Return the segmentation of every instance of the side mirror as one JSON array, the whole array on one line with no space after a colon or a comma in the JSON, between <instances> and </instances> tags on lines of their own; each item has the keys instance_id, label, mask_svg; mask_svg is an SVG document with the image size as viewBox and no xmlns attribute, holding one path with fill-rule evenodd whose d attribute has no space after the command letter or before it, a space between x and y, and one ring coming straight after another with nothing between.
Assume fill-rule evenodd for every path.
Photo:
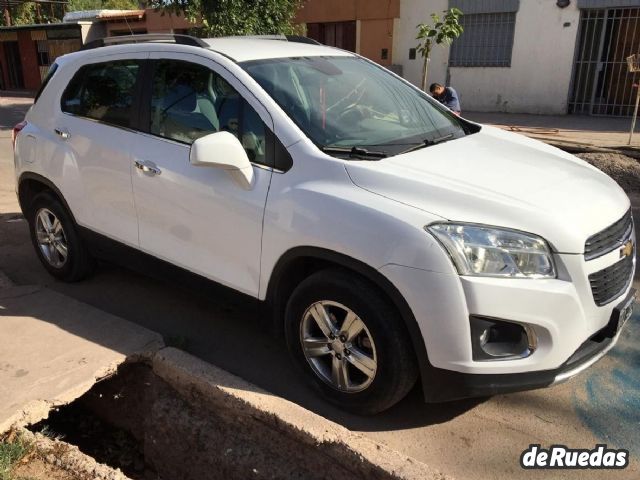
<instances>
[{"instance_id":1,"label":"side mirror","mask_svg":"<svg viewBox=\"0 0 640 480\"><path fill-rule=\"evenodd\" d=\"M219 168L224 170L238 183L245 189L249 189L253 186L254 174L253 167L241 143L231 132L221 131L204 136L194 141L191 147L190 154L190 163L195 166L206 166Z\"/></svg>"}]
</instances>

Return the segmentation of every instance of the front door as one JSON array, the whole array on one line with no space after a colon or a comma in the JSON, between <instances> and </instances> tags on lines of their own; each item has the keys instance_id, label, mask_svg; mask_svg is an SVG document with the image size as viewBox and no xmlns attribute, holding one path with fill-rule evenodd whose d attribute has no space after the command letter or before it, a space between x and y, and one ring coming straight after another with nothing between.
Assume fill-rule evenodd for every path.
<instances>
[{"instance_id":1,"label":"front door","mask_svg":"<svg viewBox=\"0 0 640 480\"><path fill-rule=\"evenodd\" d=\"M132 148L135 165L133 176L134 197L138 216L140 245L143 251L233 288L255 296L258 292L263 214L272 172L268 165L267 137L272 124L269 114L234 77L211 61L195 55L185 62L185 55L173 56L165 52L151 55L151 82L145 102L149 110L142 113L144 133ZM221 130L232 132L240 138L253 164L255 179L252 189L245 189L223 170L211 167L193 166L189 163L190 145L199 137Z\"/></svg>"}]
</instances>

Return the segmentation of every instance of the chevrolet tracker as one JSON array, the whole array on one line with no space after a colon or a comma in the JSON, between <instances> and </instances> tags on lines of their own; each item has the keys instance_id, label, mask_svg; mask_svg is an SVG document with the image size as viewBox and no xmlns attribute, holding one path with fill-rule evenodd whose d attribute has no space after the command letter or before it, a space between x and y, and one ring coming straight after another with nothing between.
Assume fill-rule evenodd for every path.
<instances>
[{"instance_id":1,"label":"chevrolet tracker","mask_svg":"<svg viewBox=\"0 0 640 480\"><path fill-rule=\"evenodd\" d=\"M57 59L24 122L14 128L16 188L36 252L45 268L58 279L76 282L91 273L95 259L109 252L132 253L213 281L268 303L294 360L324 397L345 409L363 414L381 412L405 397L419 377L426 401L434 402L549 386L579 373L611 350L632 310L634 296L635 236L629 198L611 178L574 156L537 141L460 118L403 79L360 56L299 38L232 38L198 39L186 36L151 35L102 40Z\"/></svg>"}]
</instances>

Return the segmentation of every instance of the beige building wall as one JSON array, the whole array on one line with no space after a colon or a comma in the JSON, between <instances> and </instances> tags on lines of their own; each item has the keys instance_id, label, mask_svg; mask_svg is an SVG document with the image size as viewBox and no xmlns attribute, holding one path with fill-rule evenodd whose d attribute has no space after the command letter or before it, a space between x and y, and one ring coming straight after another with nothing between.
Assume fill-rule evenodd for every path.
<instances>
[{"instance_id":1,"label":"beige building wall","mask_svg":"<svg viewBox=\"0 0 640 480\"><path fill-rule=\"evenodd\" d=\"M440 13L448 7L448 0L400 0L400 14L393 42L393 57L395 63L402 65L403 69L403 77L415 85L420 86L422 75L423 60L418 53L413 61L409 57L409 50L417 46L418 42L416 38L418 24L430 21L430 13ZM448 48L437 48L432 53L428 80L442 82L446 73L446 68L448 60Z\"/></svg>"},{"instance_id":2,"label":"beige building wall","mask_svg":"<svg viewBox=\"0 0 640 480\"><path fill-rule=\"evenodd\" d=\"M575 0L566 8L560 10L552 0L520 0L520 7L517 13L511 67L453 67L449 69L449 83L460 93L463 110L513 112L547 114L566 114L580 15ZM426 22L432 12L441 12L448 7L448 0L401 0L399 26L394 41L394 61L403 65L403 76L416 85L420 84L422 61L419 56L414 60L409 60L409 48L416 46L416 24ZM448 47L437 47L433 53L428 81L444 83L447 79L449 52Z\"/></svg>"}]
</instances>

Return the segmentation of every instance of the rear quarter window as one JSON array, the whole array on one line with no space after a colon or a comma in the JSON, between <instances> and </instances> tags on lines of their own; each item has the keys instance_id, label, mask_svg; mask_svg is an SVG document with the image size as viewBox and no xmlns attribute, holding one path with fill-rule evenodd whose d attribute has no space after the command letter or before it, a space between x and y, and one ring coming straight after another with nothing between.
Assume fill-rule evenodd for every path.
<instances>
[{"instance_id":1,"label":"rear quarter window","mask_svg":"<svg viewBox=\"0 0 640 480\"><path fill-rule=\"evenodd\" d=\"M58 64L54 62L50 67L34 99L34 104L36 103L53 77L58 68Z\"/></svg>"},{"instance_id":2,"label":"rear quarter window","mask_svg":"<svg viewBox=\"0 0 640 480\"><path fill-rule=\"evenodd\" d=\"M135 89L140 68L140 62L136 60L123 60L87 65L81 68L74 76L65 90L61 100L61 108L63 112L96 120L116 126L129 127L132 116L132 107Z\"/></svg>"}]
</instances>

